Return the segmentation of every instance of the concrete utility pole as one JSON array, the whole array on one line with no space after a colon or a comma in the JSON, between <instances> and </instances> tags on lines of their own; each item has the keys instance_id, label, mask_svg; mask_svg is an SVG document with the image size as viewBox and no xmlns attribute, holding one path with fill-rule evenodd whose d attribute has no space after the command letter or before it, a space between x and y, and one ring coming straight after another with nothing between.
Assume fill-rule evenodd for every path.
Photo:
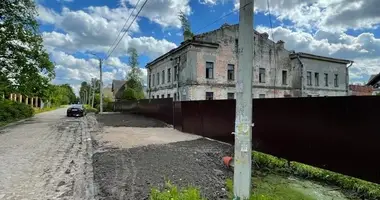
<instances>
[{"instance_id":1,"label":"concrete utility pole","mask_svg":"<svg viewBox=\"0 0 380 200\"><path fill-rule=\"evenodd\" d=\"M252 134L252 128L253 124L252 119L252 85L253 61L253 10L254 0L240 0L239 34L238 47L237 53L238 57L237 79L236 88L236 108L235 131L235 143L234 166L234 200L242 200L249 199L251 188L251 168Z\"/></svg>"},{"instance_id":2,"label":"concrete utility pole","mask_svg":"<svg viewBox=\"0 0 380 200\"><path fill-rule=\"evenodd\" d=\"M103 90L102 75L102 59L99 58L99 62L100 76L100 104L99 113L102 114L103 110Z\"/></svg>"},{"instance_id":3,"label":"concrete utility pole","mask_svg":"<svg viewBox=\"0 0 380 200\"><path fill-rule=\"evenodd\" d=\"M96 85L95 86L96 82L96 79L92 79L92 89L93 91L92 96L92 100L91 105L93 109L94 106L94 99L95 95Z\"/></svg>"}]
</instances>

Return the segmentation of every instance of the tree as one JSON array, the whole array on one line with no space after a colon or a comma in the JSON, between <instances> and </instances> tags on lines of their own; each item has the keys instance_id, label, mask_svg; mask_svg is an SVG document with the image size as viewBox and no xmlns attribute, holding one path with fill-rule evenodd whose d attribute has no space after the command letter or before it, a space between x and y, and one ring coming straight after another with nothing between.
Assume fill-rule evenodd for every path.
<instances>
[{"instance_id":1,"label":"tree","mask_svg":"<svg viewBox=\"0 0 380 200\"><path fill-rule=\"evenodd\" d=\"M43 48L42 42L42 38L39 34L39 26L36 20L37 12L35 2L34 0L0 0L0 64L1 68L0 73L0 93L7 93L11 91L16 91L28 95L45 95L50 81L55 77L54 69L54 65L50 62L49 57Z\"/></svg>"},{"instance_id":2,"label":"tree","mask_svg":"<svg viewBox=\"0 0 380 200\"><path fill-rule=\"evenodd\" d=\"M126 88L123 94L123 99L132 100L136 100L143 99L144 97L143 86L141 76L142 76L142 72L138 65L139 65L138 60L138 54L136 49L134 48L130 48L128 52L129 54L129 64L131 68L127 75L126 86Z\"/></svg>"},{"instance_id":3,"label":"tree","mask_svg":"<svg viewBox=\"0 0 380 200\"><path fill-rule=\"evenodd\" d=\"M189 21L186 15L181 11L180 10L179 16L179 20L180 18L183 33L184 41L191 39L195 36L194 35L191 31L191 26Z\"/></svg>"}]
</instances>

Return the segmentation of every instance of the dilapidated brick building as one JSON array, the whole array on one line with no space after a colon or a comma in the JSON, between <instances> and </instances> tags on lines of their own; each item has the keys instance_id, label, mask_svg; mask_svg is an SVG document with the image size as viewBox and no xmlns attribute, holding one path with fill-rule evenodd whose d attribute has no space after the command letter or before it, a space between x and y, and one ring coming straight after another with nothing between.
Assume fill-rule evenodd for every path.
<instances>
[{"instance_id":1,"label":"dilapidated brick building","mask_svg":"<svg viewBox=\"0 0 380 200\"><path fill-rule=\"evenodd\" d=\"M238 44L238 25L231 25L225 24L216 30L197 35L191 40L185 41L179 46L147 64L148 74L148 98L172 98L179 100L231 99L235 97L236 72L238 65L237 53L239 49ZM344 96L348 94L348 73L347 66L353 61L326 57L303 53L297 53L285 49L283 41L274 42L268 38L268 34L253 31L254 41L253 98L270 98L320 96Z\"/></svg>"}]
</instances>

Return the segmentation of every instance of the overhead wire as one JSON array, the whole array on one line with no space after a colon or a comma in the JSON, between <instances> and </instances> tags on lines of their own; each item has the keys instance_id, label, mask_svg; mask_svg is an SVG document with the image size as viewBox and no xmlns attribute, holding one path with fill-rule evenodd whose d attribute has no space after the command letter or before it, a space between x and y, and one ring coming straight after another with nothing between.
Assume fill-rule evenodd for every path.
<instances>
[{"instance_id":1,"label":"overhead wire","mask_svg":"<svg viewBox=\"0 0 380 200\"><path fill-rule=\"evenodd\" d=\"M139 15L142 10L148 1L149 0L145 0L145 1L141 7L138 12L135 16L132 21L129 25L127 29L126 29L121 37L117 43L114 47L108 54L105 59L106 60L110 57L115 50L117 48L121 41L124 37L136 19Z\"/></svg>"},{"instance_id":2,"label":"overhead wire","mask_svg":"<svg viewBox=\"0 0 380 200\"><path fill-rule=\"evenodd\" d=\"M129 16L126 20L123 26L120 30L117 36L110 47L106 54L107 55L108 55L112 48L115 44L122 32L125 28L129 20L133 14L136 9L138 5L141 0L138 0L135 6Z\"/></svg>"},{"instance_id":3,"label":"overhead wire","mask_svg":"<svg viewBox=\"0 0 380 200\"><path fill-rule=\"evenodd\" d=\"M197 33L202 30L212 25L225 18L231 15L232 14L236 13L236 12L241 10L242 9L243 9L250 4L252 4L252 2L248 2L250 3L246 3L243 7L232 11L224 15L223 15L217 19L210 23L196 30L195 33Z\"/></svg>"}]
</instances>

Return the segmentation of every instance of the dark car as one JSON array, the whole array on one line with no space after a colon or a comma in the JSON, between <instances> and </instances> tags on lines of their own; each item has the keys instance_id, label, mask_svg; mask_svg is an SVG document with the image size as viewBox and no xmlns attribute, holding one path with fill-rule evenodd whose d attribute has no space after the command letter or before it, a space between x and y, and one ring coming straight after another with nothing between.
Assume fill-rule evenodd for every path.
<instances>
[{"instance_id":1,"label":"dark car","mask_svg":"<svg viewBox=\"0 0 380 200\"><path fill-rule=\"evenodd\" d=\"M71 105L67 110L67 117L84 117L82 116L86 115L86 111L83 105L77 104L75 105Z\"/></svg>"}]
</instances>

